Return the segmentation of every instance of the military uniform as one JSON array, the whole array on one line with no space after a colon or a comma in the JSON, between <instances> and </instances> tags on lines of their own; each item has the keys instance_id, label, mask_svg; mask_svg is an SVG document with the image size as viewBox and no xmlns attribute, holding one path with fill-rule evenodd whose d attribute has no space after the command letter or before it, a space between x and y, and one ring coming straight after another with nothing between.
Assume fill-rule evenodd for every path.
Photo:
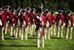
<instances>
[{"instance_id":1,"label":"military uniform","mask_svg":"<svg viewBox=\"0 0 74 50\"><path fill-rule=\"evenodd\" d=\"M4 40L4 30L6 26L6 14L4 12L4 10L1 16L2 24L2 40Z\"/></svg>"}]
</instances>

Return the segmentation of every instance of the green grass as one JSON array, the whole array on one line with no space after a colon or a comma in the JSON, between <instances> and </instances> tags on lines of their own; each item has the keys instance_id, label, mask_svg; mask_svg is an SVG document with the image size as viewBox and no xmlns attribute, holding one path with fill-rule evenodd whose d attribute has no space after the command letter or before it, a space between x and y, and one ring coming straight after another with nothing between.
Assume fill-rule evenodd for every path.
<instances>
[{"instance_id":1,"label":"green grass","mask_svg":"<svg viewBox=\"0 0 74 50\"><path fill-rule=\"evenodd\" d=\"M64 38L59 38L52 36L50 40L46 39L48 40L45 40L45 48L40 47L42 48L37 48L36 45L36 41L35 36L29 36L29 39L27 40L23 39L25 40L20 40L20 38L16 39L14 37L10 37L9 34L5 35L5 40L1 40L0 38L0 50L74 50L74 28L73 30L73 39L72 40L68 39L68 40Z\"/></svg>"}]
</instances>

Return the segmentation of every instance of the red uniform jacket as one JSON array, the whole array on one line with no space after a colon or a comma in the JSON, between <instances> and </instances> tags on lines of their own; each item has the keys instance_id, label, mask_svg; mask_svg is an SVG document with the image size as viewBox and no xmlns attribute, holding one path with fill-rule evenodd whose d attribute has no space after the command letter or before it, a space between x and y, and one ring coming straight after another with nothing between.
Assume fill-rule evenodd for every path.
<instances>
[{"instance_id":1,"label":"red uniform jacket","mask_svg":"<svg viewBox=\"0 0 74 50\"><path fill-rule=\"evenodd\" d=\"M30 22L33 22L33 18L31 13L28 13L28 16L30 20Z\"/></svg>"},{"instance_id":2,"label":"red uniform jacket","mask_svg":"<svg viewBox=\"0 0 74 50\"><path fill-rule=\"evenodd\" d=\"M52 19L52 16L50 15L48 15L48 20L50 24L51 27L53 21Z\"/></svg>"},{"instance_id":3,"label":"red uniform jacket","mask_svg":"<svg viewBox=\"0 0 74 50\"><path fill-rule=\"evenodd\" d=\"M62 15L60 16L62 21L62 25L65 24L65 20L64 15Z\"/></svg>"},{"instance_id":4,"label":"red uniform jacket","mask_svg":"<svg viewBox=\"0 0 74 50\"><path fill-rule=\"evenodd\" d=\"M56 16L52 17L54 18L54 22L57 26L58 24L58 17Z\"/></svg>"},{"instance_id":5,"label":"red uniform jacket","mask_svg":"<svg viewBox=\"0 0 74 50\"><path fill-rule=\"evenodd\" d=\"M28 14L24 15L26 16L23 16L26 23L26 27L27 25L28 27L30 20L28 16Z\"/></svg>"},{"instance_id":6,"label":"red uniform jacket","mask_svg":"<svg viewBox=\"0 0 74 50\"><path fill-rule=\"evenodd\" d=\"M18 16L17 15L13 15L12 22L12 23L16 23L14 24L16 25L18 21Z\"/></svg>"},{"instance_id":7,"label":"red uniform jacket","mask_svg":"<svg viewBox=\"0 0 74 50\"><path fill-rule=\"evenodd\" d=\"M11 10L10 12L7 13L8 18L6 19L11 22L12 14Z\"/></svg>"},{"instance_id":8,"label":"red uniform jacket","mask_svg":"<svg viewBox=\"0 0 74 50\"><path fill-rule=\"evenodd\" d=\"M42 15L42 22L45 24L42 26L46 26L47 20L47 19L46 15Z\"/></svg>"},{"instance_id":9,"label":"red uniform jacket","mask_svg":"<svg viewBox=\"0 0 74 50\"><path fill-rule=\"evenodd\" d=\"M2 17L1 18L2 22L2 26L6 25L6 14L4 13L2 13Z\"/></svg>"},{"instance_id":10,"label":"red uniform jacket","mask_svg":"<svg viewBox=\"0 0 74 50\"><path fill-rule=\"evenodd\" d=\"M42 21L44 24L43 26L42 24L42 29L41 36L44 36L45 32L44 32L46 25L47 21L47 17L46 14L43 14L42 17Z\"/></svg>"}]
</instances>

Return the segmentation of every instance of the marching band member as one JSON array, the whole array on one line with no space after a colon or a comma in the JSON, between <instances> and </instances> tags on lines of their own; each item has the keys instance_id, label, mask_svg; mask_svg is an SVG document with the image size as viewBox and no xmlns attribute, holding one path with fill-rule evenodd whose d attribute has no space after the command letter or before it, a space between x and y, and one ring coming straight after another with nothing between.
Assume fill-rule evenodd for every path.
<instances>
[{"instance_id":1,"label":"marching band member","mask_svg":"<svg viewBox=\"0 0 74 50\"><path fill-rule=\"evenodd\" d=\"M11 21L12 14L10 6L7 5L6 8L6 13L7 19L6 17L7 22L6 20L6 25L5 34L7 34L7 31L11 30L9 28L11 24L10 21L11 23Z\"/></svg>"},{"instance_id":2,"label":"marching band member","mask_svg":"<svg viewBox=\"0 0 74 50\"><path fill-rule=\"evenodd\" d=\"M40 24L40 20L39 19L38 12L35 11L34 14L35 26L36 38L37 43L37 47L40 47L40 30L39 32Z\"/></svg>"},{"instance_id":3,"label":"marching band member","mask_svg":"<svg viewBox=\"0 0 74 50\"><path fill-rule=\"evenodd\" d=\"M50 26L51 30L51 35L53 35L53 25L54 21L53 14L54 12L52 10L51 15L49 18L50 18L50 25L51 27Z\"/></svg>"},{"instance_id":4,"label":"marching band member","mask_svg":"<svg viewBox=\"0 0 74 50\"><path fill-rule=\"evenodd\" d=\"M21 10L18 10L17 15L18 13L18 25L17 23L18 29L19 36L21 39L22 28L21 29L22 23L22 19L21 14Z\"/></svg>"},{"instance_id":5,"label":"marching band member","mask_svg":"<svg viewBox=\"0 0 74 50\"><path fill-rule=\"evenodd\" d=\"M36 37L37 45L38 49L39 48L41 44L41 40L40 33L41 33L40 26L40 16L39 18L38 13L39 12L35 11L33 12L34 16L35 28Z\"/></svg>"},{"instance_id":6,"label":"marching band member","mask_svg":"<svg viewBox=\"0 0 74 50\"><path fill-rule=\"evenodd\" d=\"M21 12L21 22L22 20L21 27L21 40L25 39L24 38L24 34L25 30L24 31L25 26L24 21L24 16L23 18L24 14L24 9L22 9Z\"/></svg>"},{"instance_id":7,"label":"marching band member","mask_svg":"<svg viewBox=\"0 0 74 50\"><path fill-rule=\"evenodd\" d=\"M70 32L70 39L72 39L72 32L73 34L72 30L73 32L74 21L72 20L74 20L72 15L72 11L69 17L70 21L71 21Z\"/></svg>"},{"instance_id":8,"label":"marching band member","mask_svg":"<svg viewBox=\"0 0 74 50\"><path fill-rule=\"evenodd\" d=\"M62 11L60 12L59 13L60 16L58 17L60 17L59 24L61 27L61 32L60 33L62 38L63 36L64 30L63 30L65 26L65 19L64 12ZM59 35L58 36L59 38Z\"/></svg>"},{"instance_id":9,"label":"marching band member","mask_svg":"<svg viewBox=\"0 0 74 50\"><path fill-rule=\"evenodd\" d=\"M32 18L31 22L32 26L32 30L31 28L32 32L31 30L32 35L35 35L35 19L34 21L35 14L34 16L35 10L33 10L35 9L31 10Z\"/></svg>"},{"instance_id":10,"label":"marching band member","mask_svg":"<svg viewBox=\"0 0 74 50\"><path fill-rule=\"evenodd\" d=\"M33 35L32 30L31 32L32 28L33 18L33 16L31 12L31 8L28 8L27 12L28 14L28 16L30 20L29 31L30 34Z\"/></svg>"},{"instance_id":11,"label":"marching band member","mask_svg":"<svg viewBox=\"0 0 74 50\"><path fill-rule=\"evenodd\" d=\"M64 24L64 18L63 11L61 10L59 10L58 19L58 37L60 37L60 33L63 38L63 28L62 24Z\"/></svg>"},{"instance_id":12,"label":"marching band member","mask_svg":"<svg viewBox=\"0 0 74 50\"><path fill-rule=\"evenodd\" d=\"M23 33L25 33L25 39L27 39L26 35L27 37L26 30L26 24L25 19L26 11L24 10L22 10L22 21L23 19L22 27L22 38L20 39L24 40L23 39L24 34Z\"/></svg>"},{"instance_id":13,"label":"marching band member","mask_svg":"<svg viewBox=\"0 0 74 50\"><path fill-rule=\"evenodd\" d=\"M48 32L47 31L48 39L50 39L51 31L52 21L51 12L48 12L47 15L47 22L46 27L47 25L47 30Z\"/></svg>"},{"instance_id":14,"label":"marching band member","mask_svg":"<svg viewBox=\"0 0 74 50\"><path fill-rule=\"evenodd\" d=\"M2 9L1 21L2 19L2 40L4 40L4 32L6 25L6 15L4 11Z\"/></svg>"},{"instance_id":15,"label":"marching band member","mask_svg":"<svg viewBox=\"0 0 74 50\"><path fill-rule=\"evenodd\" d=\"M57 15L58 17L58 12L54 12L53 19L54 17L53 21L54 19L53 24L54 22L54 35L56 35L56 30L58 23L58 19Z\"/></svg>"},{"instance_id":16,"label":"marching band member","mask_svg":"<svg viewBox=\"0 0 74 50\"><path fill-rule=\"evenodd\" d=\"M11 32L11 37L13 33L15 34L15 38L17 38L18 33L17 26L16 26L18 21L18 17L16 13L16 10L14 10L12 19L12 23Z\"/></svg>"},{"instance_id":17,"label":"marching band member","mask_svg":"<svg viewBox=\"0 0 74 50\"><path fill-rule=\"evenodd\" d=\"M72 12L71 11L67 11L66 14L67 14L66 19L66 25L67 29L66 38L67 39L69 38L69 34L70 32L70 39L72 39L72 31L73 27L72 29L73 23L73 19L71 15Z\"/></svg>"},{"instance_id":18,"label":"marching band member","mask_svg":"<svg viewBox=\"0 0 74 50\"><path fill-rule=\"evenodd\" d=\"M50 35L52 35L52 28L53 22L52 13L50 12L46 15L48 16L49 28L49 35L48 36L50 40Z\"/></svg>"},{"instance_id":19,"label":"marching band member","mask_svg":"<svg viewBox=\"0 0 74 50\"><path fill-rule=\"evenodd\" d=\"M51 35L55 35L55 21L56 17L54 12L52 10L51 14L52 20L51 32Z\"/></svg>"},{"instance_id":20,"label":"marching band member","mask_svg":"<svg viewBox=\"0 0 74 50\"><path fill-rule=\"evenodd\" d=\"M28 12L25 12L25 14L24 19L26 24L25 33L25 38L27 41L28 37L29 36L27 36L29 32L29 30L30 20L28 14Z\"/></svg>"},{"instance_id":21,"label":"marching band member","mask_svg":"<svg viewBox=\"0 0 74 50\"><path fill-rule=\"evenodd\" d=\"M47 13L49 12L45 11L44 12L42 15L42 23L44 27L44 28L46 31L44 34L45 34L45 40L47 37L47 32L46 26L47 20Z\"/></svg>"},{"instance_id":22,"label":"marching band member","mask_svg":"<svg viewBox=\"0 0 74 50\"><path fill-rule=\"evenodd\" d=\"M43 48L44 46L44 41L47 37L46 27L47 19L47 15L48 11L44 11L43 15L42 13L42 18L41 25L42 23L40 31L41 32L41 36L42 44L41 44Z\"/></svg>"}]
</instances>

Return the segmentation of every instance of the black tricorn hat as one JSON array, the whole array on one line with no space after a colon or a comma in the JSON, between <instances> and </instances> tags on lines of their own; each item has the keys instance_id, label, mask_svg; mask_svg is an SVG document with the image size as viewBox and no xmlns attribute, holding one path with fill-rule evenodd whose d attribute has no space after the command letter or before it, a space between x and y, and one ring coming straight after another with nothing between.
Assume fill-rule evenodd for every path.
<instances>
[{"instance_id":1,"label":"black tricorn hat","mask_svg":"<svg viewBox=\"0 0 74 50\"><path fill-rule=\"evenodd\" d=\"M67 10L66 13L71 13L72 11L71 10Z\"/></svg>"},{"instance_id":2,"label":"black tricorn hat","mask_svg":"<svg viewBox=\"0 0 74 50\"><path fill-rule=\"evenodd\" d=\"M65 11L61 10L58 10L59 13L63 13Z\"/></svg>"},{"instance_id":3,"label":"black tricorn hat","mask_svg":"<svg viewBox=\"0 0 74 50\"><path fill-rule=\"evenodd\" d=\"M24 8L22 11L22 12L26 12Z\"/></svg>"}]
</instances>

